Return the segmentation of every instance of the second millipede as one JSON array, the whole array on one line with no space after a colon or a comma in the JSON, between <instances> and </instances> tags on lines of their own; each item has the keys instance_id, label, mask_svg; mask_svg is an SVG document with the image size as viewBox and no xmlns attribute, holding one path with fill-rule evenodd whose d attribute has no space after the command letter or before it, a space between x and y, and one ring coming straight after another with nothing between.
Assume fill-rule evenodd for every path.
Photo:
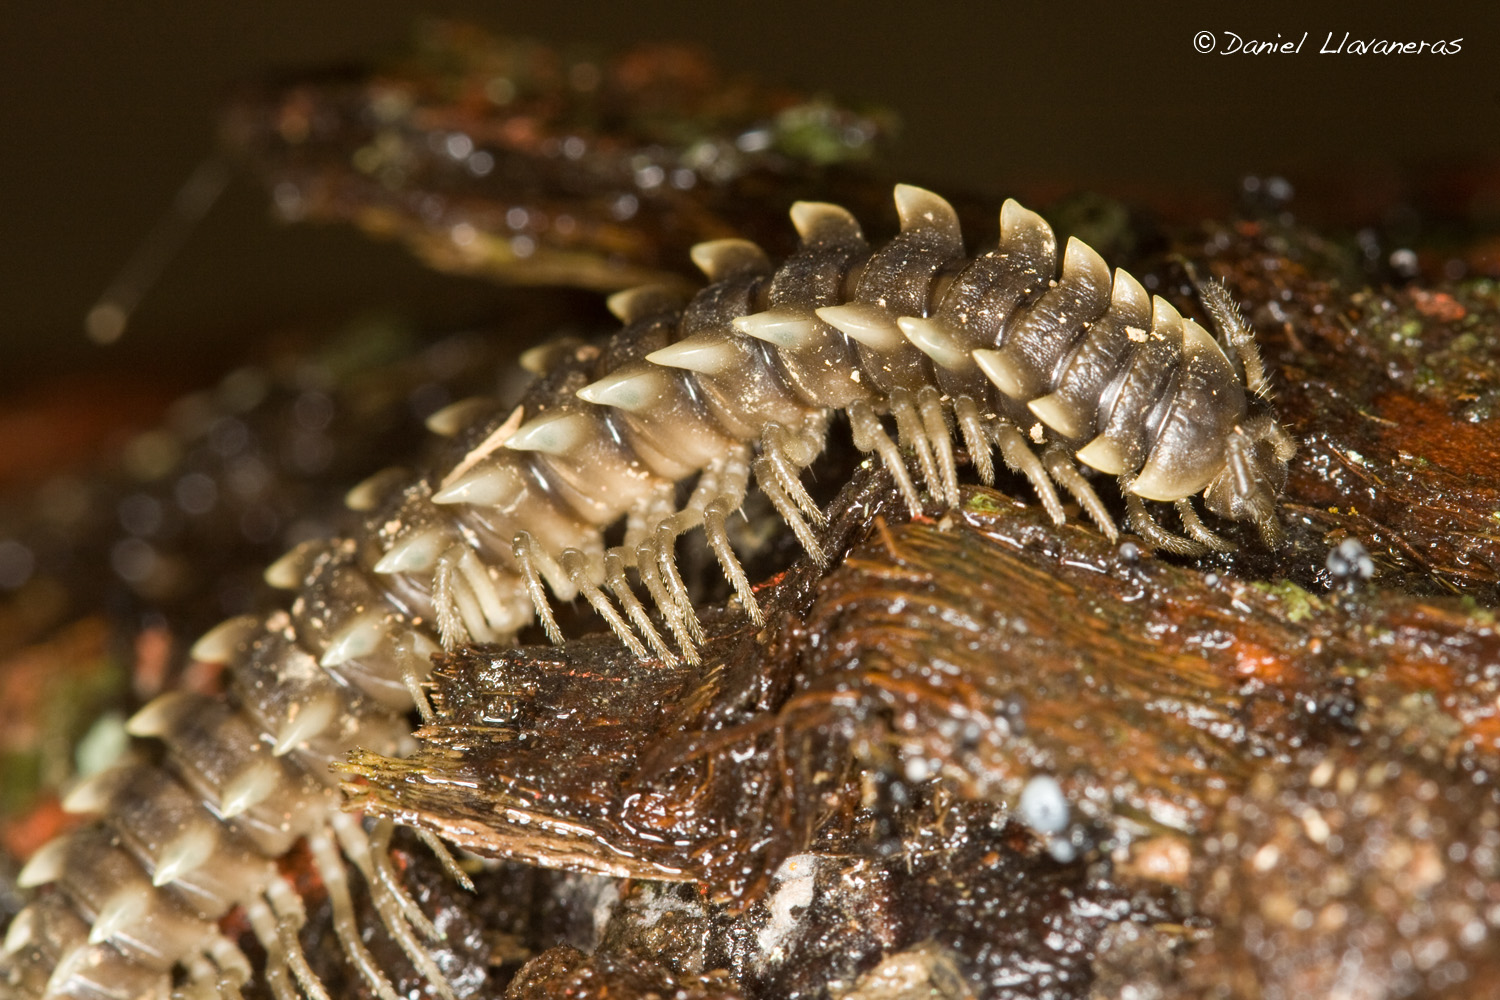
<instances>
[{"instance_id":1,"label":"second millipede","mask_svg":"<svg viewBox=\"0 0 1500 1000\"><path fill-rule=\"evenodd\" d=\"M699 244L692 257L712 283L683 306L660 288L633 289L609 300L625 327L601 347L544 346L522 358L539 378L516 409L479 399L440 410L428 425L451 440L432 473L381 472L350 493L350 506L367 514L360 532L298 547L269 568L267 580L295 594L284 611L226 621L194 645L195 659L229 665L227 699L170 693L145 706L128 728L165 744L161 764L136 763L93 778L70 794L66 807L98 818L41 849L19 879L42 892L11 924L0 958L0 997L233 997L253 970L216 921L239 905L268 956L263 976L277 998L327 996L298 943L303 904L274 862L303 839L330 894L338 937L351 964L382 998L396 993L359 938L345 862L359 870L389 932L441 995L453 996L418 938L433 928L400 888L383 845L390 831L343 814L330 765L355 747L399 753L434 652L478 642L508 642L537 618L557 642L562 639L549 602L582 597L636 656L695 660L702 633L674 553L680 536L699 528L747 616L762 615L725 526L755 484L815 559L822 512L801 483L842 413L857 447L886 465L915 515L926 491L939 505L956 505L963 453L986 483L994 479L993 453L1028 479L1054 521L1064 520L1060 486L1111 539L1119 527L1080 465L1118 481L1128 526L1154 547L1188 555L1230 547L1196 513L1194 496L1217 517L1251 522L1268 545L1281 535L1275 507L1295 445L1276 420L1254 340L1223 287L1199 288L1220 340L1074 238L1062 250L1045 220L1010 200L1001 209L998 245L969 258L953 207L934 193L904 184L894 191L902 231L873 248L850 213L830 203L798 203L790 211L801 247L779 266L743 239ZM1147 503L1174 506L1181 533L1161 527Z\"/></svg>"}]
</instances>

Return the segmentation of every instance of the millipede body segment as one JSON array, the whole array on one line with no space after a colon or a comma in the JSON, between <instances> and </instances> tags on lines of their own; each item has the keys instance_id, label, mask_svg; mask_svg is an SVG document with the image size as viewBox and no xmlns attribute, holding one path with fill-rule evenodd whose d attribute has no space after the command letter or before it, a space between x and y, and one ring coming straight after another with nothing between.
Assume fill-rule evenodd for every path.
<instances>
[{"instance_id":1,"label":"millipede body segment","mask_svg":"<svg viewBox=\"0 0 1500 1000\"><path fill-rule=\"evenodd\" d=\"M602 348L536 351L522 360L542 374L534 392L515 411L472 421L486 404L464 403L434 420L462 437L462 455L445 474L382 501L389 513L376 572L431 582L411 594L412 604L437 619L444 644L507 639L536 613L555 640L560 634L545 597L585 598L633 650L675 655L637 599L626 572L633 568L681 652L691 659L698 626L673 554L677 537L699 525L749 614L759 614L723 525L745 496L751 477L808 550L817 555L813 527L823 516L802 485L801 474L823 449L833 414L845 414L858 449L878 455L896 478L914 514L922 508L919 483L942 505L957 502L958 441L985 481L992 480L991 451L1029 479L1055 520L1062 520L1061 485L1112 538L1117 526L1077 463L1119 480L1130 525L1154 545L1186 555L1229 546L1203 524L1189 499L1199 493L1213 514L1253 522L1268 543L1280 536L1274 508L1293 446L1266 402L1264 373L1250 334L1221 286L1201 289L1224 344L1074 238L1061 254L1048 224L1013 201L1005 203L997 248L966 258L956 216L945 200L917 187L896 188L901 233L873 249L850 214L835 205L802 202L791 209L801 248L776 268L754 244L728 239L697 245L693 257L713 283L680 309L664 291L646 287L614 295L610 306L627 325ZM1175 504L1186 537L1163 530L1145 507L1148 500ZM914 454L918 480L910 475L903 449ZM623 542L605 541L623 520Z\"/></svg>"},{"instance_id":2,"label":"millipede body segment","mask_svg":"<svg viewBox=\"0 0 1500 1000\"><path fill-rule=\"evenodd\" d=\"M295 594L285 611L228 621L199 640L194 657L229 665L227 699L170 693L133 718L130 732L162 742L161 763L135 763L92 779L68 796L67 807L99 818L39 851L21 874L24 886L47 887L12 923L0 959L0 997L234 996L251 965L216 922L240 906L268 956L264 977L276 997L327 996L297 943L303 905L274 862L302 839L330 894L338 936L351 963L381 997L396 995L359 937L345 862L358 869L389 932L443 996L451 994L418 938L433 929L400 889L381 843L390 831L343 814L330 765L355 747L399 755L434 651L480 642L507 642L536 618L559 640L549 601L584 598L636 656L694 660L702 633L675 556L677 538L699 526L747 615L761 615L726 528L754 482L815 558L822 513L800 481L842 413L856 446L887 465L913 513L922 510L924 489L941 505L957 504L961 449L985 481L993 478L992 451L1030 480L1053 519L1063 519L1059 485L1113 538L1118 528L1081 466L1118 480L1130 526L1154 545L1187 554L1227 545L1194 512L1194 495L1216 516L1252 522L1268 542L1278 537L1275 503L1293 446L1264 399L1264 375L1250 335L1221 287L1200 290L1224 343L1074 239L1061 252L1047 223L1011 200L1003 206L997 247L968 258L952 207L931 192L904 185L895 190L901 233L873 248L850 213L832 204L800 203L791 210L801 247L779 266L742 239L699 244L692 256L712 283L683 307L662 290L638 288L610 300L626 327L601 347L541 347L522 359L539 377L518 408L471 400L438 412L428 424L449 439L447 454L427 476L387 470L350 492L350 506L366 514L362 527L343 538L304 544L270 567L267 580ZM1146 502L1174 504L1183 534L1161 528Z\"/></svg>"}]
</instances>

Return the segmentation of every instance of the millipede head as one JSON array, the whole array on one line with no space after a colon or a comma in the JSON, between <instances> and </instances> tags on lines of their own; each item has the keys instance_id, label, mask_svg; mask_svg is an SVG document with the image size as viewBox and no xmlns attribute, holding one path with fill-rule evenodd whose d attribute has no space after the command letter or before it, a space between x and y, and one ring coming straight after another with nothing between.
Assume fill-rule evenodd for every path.
<instances>
[{"instance_id":1,"label":"millipede head","mask_svg":"<svg viewBox=\"0 0 1500 1000\"><path fill-rule=\"evenodd\" d=\"M1283 533L1276 512L1277 499L1286 483L1288 463L1295 452L1295 443L1269 409L1259 408L1231 432L1226 442L1226 461L1224 469L1204 490L1204 503L1208 510L1223 518L1253 522L1266 544L1272 547L1279 543Z\"/></svg>"}]
</instances>

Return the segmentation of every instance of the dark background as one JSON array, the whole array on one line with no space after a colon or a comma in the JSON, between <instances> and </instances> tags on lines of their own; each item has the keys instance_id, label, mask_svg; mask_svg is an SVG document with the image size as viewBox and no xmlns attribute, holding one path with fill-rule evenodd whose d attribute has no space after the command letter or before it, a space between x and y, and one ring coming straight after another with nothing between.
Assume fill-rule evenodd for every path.
<instances>
[{"instance_id":1,"label":"dark background","mask_svg":"<svg viewBox=\"0 0 1500 1000\"><path fill-rule=\"evenodd\" d=\"M470 17L496 29L555 40L700 42L727 66L779 81L880 102L900 112L906 125L896 162L926 180L995 190L1040 181L1133 198L1233 191L1243 174L1286 173L1388 183L1436 165L1500 163L1500 12L1477 5L1418 4L1398 15L1346 5L1145 5L1073 3L1021 8L1001 3L858 4L766 3L519 4L361 0L265 0L235 5L189 0L11 5L0 19L0 88L4 119L0 182L5 251L0 263L0 392L89 368L149 379L154 371L195 379L242 357L262 331L375 306L393 306L445 321L476 313L494 293L477 282L426 273L402 251L338 227L286 227L272 223L257 185L239 179L144 304L124 344L90 347L81 334L82 315L170 201L176 188L212 147L216 105L232 81L296 65L316 66L400 49L421 13ZM1464 38L1456 56L1318 56L1324 34L1420 40ZM1192 44L1203 29L1264 39L1310 37L1298 56L1201 56ZM1302 187L1294 209L1316 215L1316 195Z\"/></svg>"}]
</instances>

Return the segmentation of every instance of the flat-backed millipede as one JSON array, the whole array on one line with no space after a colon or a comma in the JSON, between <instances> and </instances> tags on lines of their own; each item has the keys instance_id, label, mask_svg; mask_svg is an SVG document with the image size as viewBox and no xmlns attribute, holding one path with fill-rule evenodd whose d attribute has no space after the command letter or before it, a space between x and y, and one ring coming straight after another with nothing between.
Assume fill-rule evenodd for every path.
<instances>
[{"instance_id":1,"label":"flat-backed millipede","mask_svg":"<svg viewBox=\"0 0 1500 1000\"><path fill-rule=\"evenodd\" d=\"M610 299L625 328L600 347L540 347L522 359L540 377L510 413L488 400L454 404L428 421L449 447L431 475L384 471L350 492L350 507L367 513L361 532L298 547L267 570L267 581L296 593L286 610L224 622L194 645L194 658L229 665L227 701L176 692L154 700L130 721L129 732L161 741L163 764L137 763L91 779L68 796L67 808L100 817L40 850L19 881L42 892L11 924L0 960L0 995L16 998L234 996L252 967L216 921L240 906L268 956L263 975L276 997L326 996L297 942L303 905L275 862L302 839L329 891L338 935L350 962L381 997L396 996L355 926L345 860L358 869L388 930L441 995L452 996L418 938L433 929L400 888L382 844L390 832L342 813L330 764L355 747L399 754L434 651L480 642L507 642L537 617L555 641L562 637L548 602L583 597L636 656L693 660L702 633L675 555L677 539L698 526L748 616L761 615L725 526L755 482L815 559L821 512L800 481L824 447L835 414L847 417L854 445L887 465L914 515L923 509L919 482L940 506L957 503L960 445L982 480L993 479L992 449L1031 482L1054 521L1063 520L1060 485L1112 539L1118 527L1077 463L1118 479L1129 526L1154 546L1185 555L1228 546L1194 512L1194 494L1217 516L1252 522L1269 544L1279 536L1275 505L1293 447L1265 400L1265 376L1250 334L1219 285L1199 289L1224 344L1075 238L1061 252L1047 223L1012 200L1003 206L997 248L968 259L952 207L933 193L906 185L895 190L901 233L872 249L851 214L833 204L799 203L790 211L802 245L779 267L742 239L699 244L692 257L712 283L682 308L667 292L643 287ZM1183 535L1161 528L1146 502L1174 504Z\"/></svg>"}]
</instances>

